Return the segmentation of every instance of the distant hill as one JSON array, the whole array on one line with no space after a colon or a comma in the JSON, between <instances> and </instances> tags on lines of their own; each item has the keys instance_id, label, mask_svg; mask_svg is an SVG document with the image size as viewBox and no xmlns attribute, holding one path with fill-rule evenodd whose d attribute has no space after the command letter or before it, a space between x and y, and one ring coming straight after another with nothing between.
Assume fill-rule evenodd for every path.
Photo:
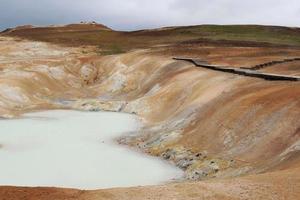
<instances>
[{"instance_id":1,"label":"distant hill","mask_svg":"<svg viewBox=\"0 0 300 200\"><path fill-rule=\"evenodd\" d=\"M52 25L45 27L39 27L31 25L26 25L18 26L14 28L8 28L0 33L3 34L7 34L9 33L13 35L14 34L22 36L22 35L26 36L25 32L29 31L28 32L30 33L37 34L41 33L41 30L45 31L43 32L45 33L49 31L49 33L54 30L59 31L57 30L64 31L69 31L74 32L82 30L90 31L95 30L99 30L97 31L104 30L112 30L106 26L99 24L95 22L81 22L77 24L59 25Z\"/></svg>"},{"instance_id":2,"label":"distant hill","mask_svg":"<svg viewBox=\"0 0 300 200\"><path fill-rule=\"evenodd\" d=\"M28 39L40 41L52 42L69 46L90 45L98 46L104 48L117 45L121 48L127 50L134 48L142 48L162 44L170 44L187 43L191 44L208 43L217 43L226 45L241 46L266 46L270 45L281 46L300 47L300 29L287 27L273 26L249 25L206 25L175 27L170 27L148 30L143 30L127 32L123 31L116 31L111 29L104 25L93 22L82 22L79 24L73 24L62 26L39 27L25 26L9 29L1 33L2 35L15 36Z\"/></svg>"}]
</instances>

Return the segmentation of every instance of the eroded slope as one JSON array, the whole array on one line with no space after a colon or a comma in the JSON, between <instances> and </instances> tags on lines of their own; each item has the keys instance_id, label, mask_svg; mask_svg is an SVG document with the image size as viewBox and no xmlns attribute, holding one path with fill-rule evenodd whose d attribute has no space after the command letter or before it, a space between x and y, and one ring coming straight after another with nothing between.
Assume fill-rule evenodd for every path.
<instances>
[{"instance_id":1,"label":"eroded slope","mask_svg":"<svg viewBox=\"0 0 300 200\"><path fill-rule=\"evenodd\" d=\"M86 192L50 189L31 189L1 188L0 192L4 193L8 198L16 199L29 193L28 198L39 199L51 194L58 199L70 198L83 199L100 199L104 197L115 199L129 198L133 193L140 192L140 198L167 198L196 199L207 197L207 191L211 192L209 198L213 199L268 198L282 198L297 199L299 195L297 189L287 190L288 186L298 187L300 161L299 157L300 115L300 83L282 81L274 82L261 79L246 77L198 68L188 63L172 60L171 56L179 53L166 47L131 51L125 54L106 56L100 56L92 52L93 47L66 48L44 43L1 37L0 42L0 115L6 119L33 110L57 108L89 110L108 110L134 113L144 118L145 126L141 132L131 137L119 138L120 143L127 144L146 152L168 160L186 171L186 179L195 180L202 180L214 178L230 178L242 175L257 174L245 178L189 183L132 189L112 190L117 195L112 195L110 191L96 191ZM226 58L232 62L241 62L240 51ZM213 62L218 62L220 50L209 54ZM250 55L255 49L247 47L242 49L243 55ZM293 55L299 54L298 50L284 50ZM269 174L256 175L270 171L276 171ZM234 48L228 46L227 51ZM261 52L267 49L261 48Z\"/></svg>"}]
</instances>

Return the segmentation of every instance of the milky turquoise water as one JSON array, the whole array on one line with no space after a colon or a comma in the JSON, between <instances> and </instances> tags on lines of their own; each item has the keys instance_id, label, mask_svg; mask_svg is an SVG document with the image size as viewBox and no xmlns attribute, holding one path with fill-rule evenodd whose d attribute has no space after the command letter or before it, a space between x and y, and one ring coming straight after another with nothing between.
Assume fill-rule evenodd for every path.
<instances>
[{"instance_id":1,"label":"milky turquoise water","mask_svg":"<svg viewBox=\"0 0 300 200\"><path fill-rule=\"evenodd\" d=\"M113 139L127 132L138 130L140 125L139 121L135 116L127 114L107 112L85 112L58 110L56 111L49 111L27 114L22 119L8 120L0 120L0 185L29 186L44 186L74 188L85 189L95 189L117 187L123 187L159 184L181 176L182 172L178 169L159 159L135 152L127 148L114 143Z\"/></svg>"}]
</instances>

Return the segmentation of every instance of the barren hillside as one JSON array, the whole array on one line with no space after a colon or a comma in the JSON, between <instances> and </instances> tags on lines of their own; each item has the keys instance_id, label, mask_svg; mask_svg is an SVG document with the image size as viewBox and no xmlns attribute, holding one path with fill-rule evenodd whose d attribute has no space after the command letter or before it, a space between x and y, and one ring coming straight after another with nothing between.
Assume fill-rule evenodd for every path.
<instances>
[{"instance_id":1,"label":"barren hillside","mask_svg":"<svg viewBox=\"0 0 300 200\"><path fill-rule=\"evenodd\" d=\"M0 187L0 199L12 200L21 199L89 199L93 200L104 199L293 199L300 199L300 155L299 151L300 131L300 81L274 81L205 69L184 61L175 61L173 57L191 57L200 59L210 64L238 67L249 67L273 61L300 57L300 31L296 28L252 26L215 26L171 27L162 29L131 32L118 32L101 25L89 24L74 25L59 27L24 27L3 32L0 41L0 114L2 118L18 117L23 113L35 110L59 108L85 110L104 110L133 113L138 115L144 119L145 127L134 136L118 138L119 143L165 159L184 170L185 174L184 180L159 186L90 191L84 191L50 188L34 188ZM299 60L262 67L257 71L296 76L300 76Z\"/></svg>"}]
</instances>

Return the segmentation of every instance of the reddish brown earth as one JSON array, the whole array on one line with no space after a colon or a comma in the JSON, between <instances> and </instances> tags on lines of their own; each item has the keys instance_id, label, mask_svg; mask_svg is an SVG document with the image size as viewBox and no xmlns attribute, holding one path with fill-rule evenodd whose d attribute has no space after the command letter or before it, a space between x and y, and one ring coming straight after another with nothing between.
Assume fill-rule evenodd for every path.
<instances>
[{"instance_id":1,"label":"reddish brown earth","mask_svg":"<svg viewBox=\"0 0 300 200\"><path fill-rule=\"evenodd\" d=\"M116 32L100 25L83 24L61 27L34 28L25 27L7 32L0 39L0 116L4 118L12 118L33 110L58 108L88 110L107 110L134 113L145 119L145 126L138 136L120 138L119 142L153 155L162 157L186 171L186 181L155 186L88 191L52 188L0 187L0 199L12 200L23 199L35 200L46 199L82 199L87 200L110 199L240 199L292 199L296 200L300 198L300 82L282 81L270 81L200 68L186 62L173 60L172 56L180 56L201 58L209 63L240 67L289 58L300 57L300 48L297 42L299 29L263 27L255 41L249 35L237 34L234 38L222 29L228 39L224 40L215 29L214 38L203 37L208 32L194 33L194 28L187 28L188 33L182 33L182 28L172 28L133 32ZM261 71L281 74L300 75L298 61L263 68ZM282 33L289 34L293 40L288 40L277 34ZM113 39L120 40L120 46L111 46ZM163 43L168 35L168 41Z\"/></svg>"},{"instance_id":2,"label":"reddish brown earth","mask_svg":"<svg viewBox=\"0 0 300 200\"><path fill-rule=\"evenodd\" d=\"M26 188L2 187L0 191L0 199L7 200L25 199L28 200L46 200L50 199L61 200L104 200L108 199L117 200L121 199L126 200L155 199L153 200L169 199L186 200L184 199L199 200L218 200L253 199L257 200L290 199L298 199L300 194L299 188L300 186L300 179L299 175L295 175L299 169L277 172L231 179L206 181L195 183L184 183L163 185L159 186L111 189L90 191L82 191L69 189L47 188Z\"/></svg>"}]
</instances>

